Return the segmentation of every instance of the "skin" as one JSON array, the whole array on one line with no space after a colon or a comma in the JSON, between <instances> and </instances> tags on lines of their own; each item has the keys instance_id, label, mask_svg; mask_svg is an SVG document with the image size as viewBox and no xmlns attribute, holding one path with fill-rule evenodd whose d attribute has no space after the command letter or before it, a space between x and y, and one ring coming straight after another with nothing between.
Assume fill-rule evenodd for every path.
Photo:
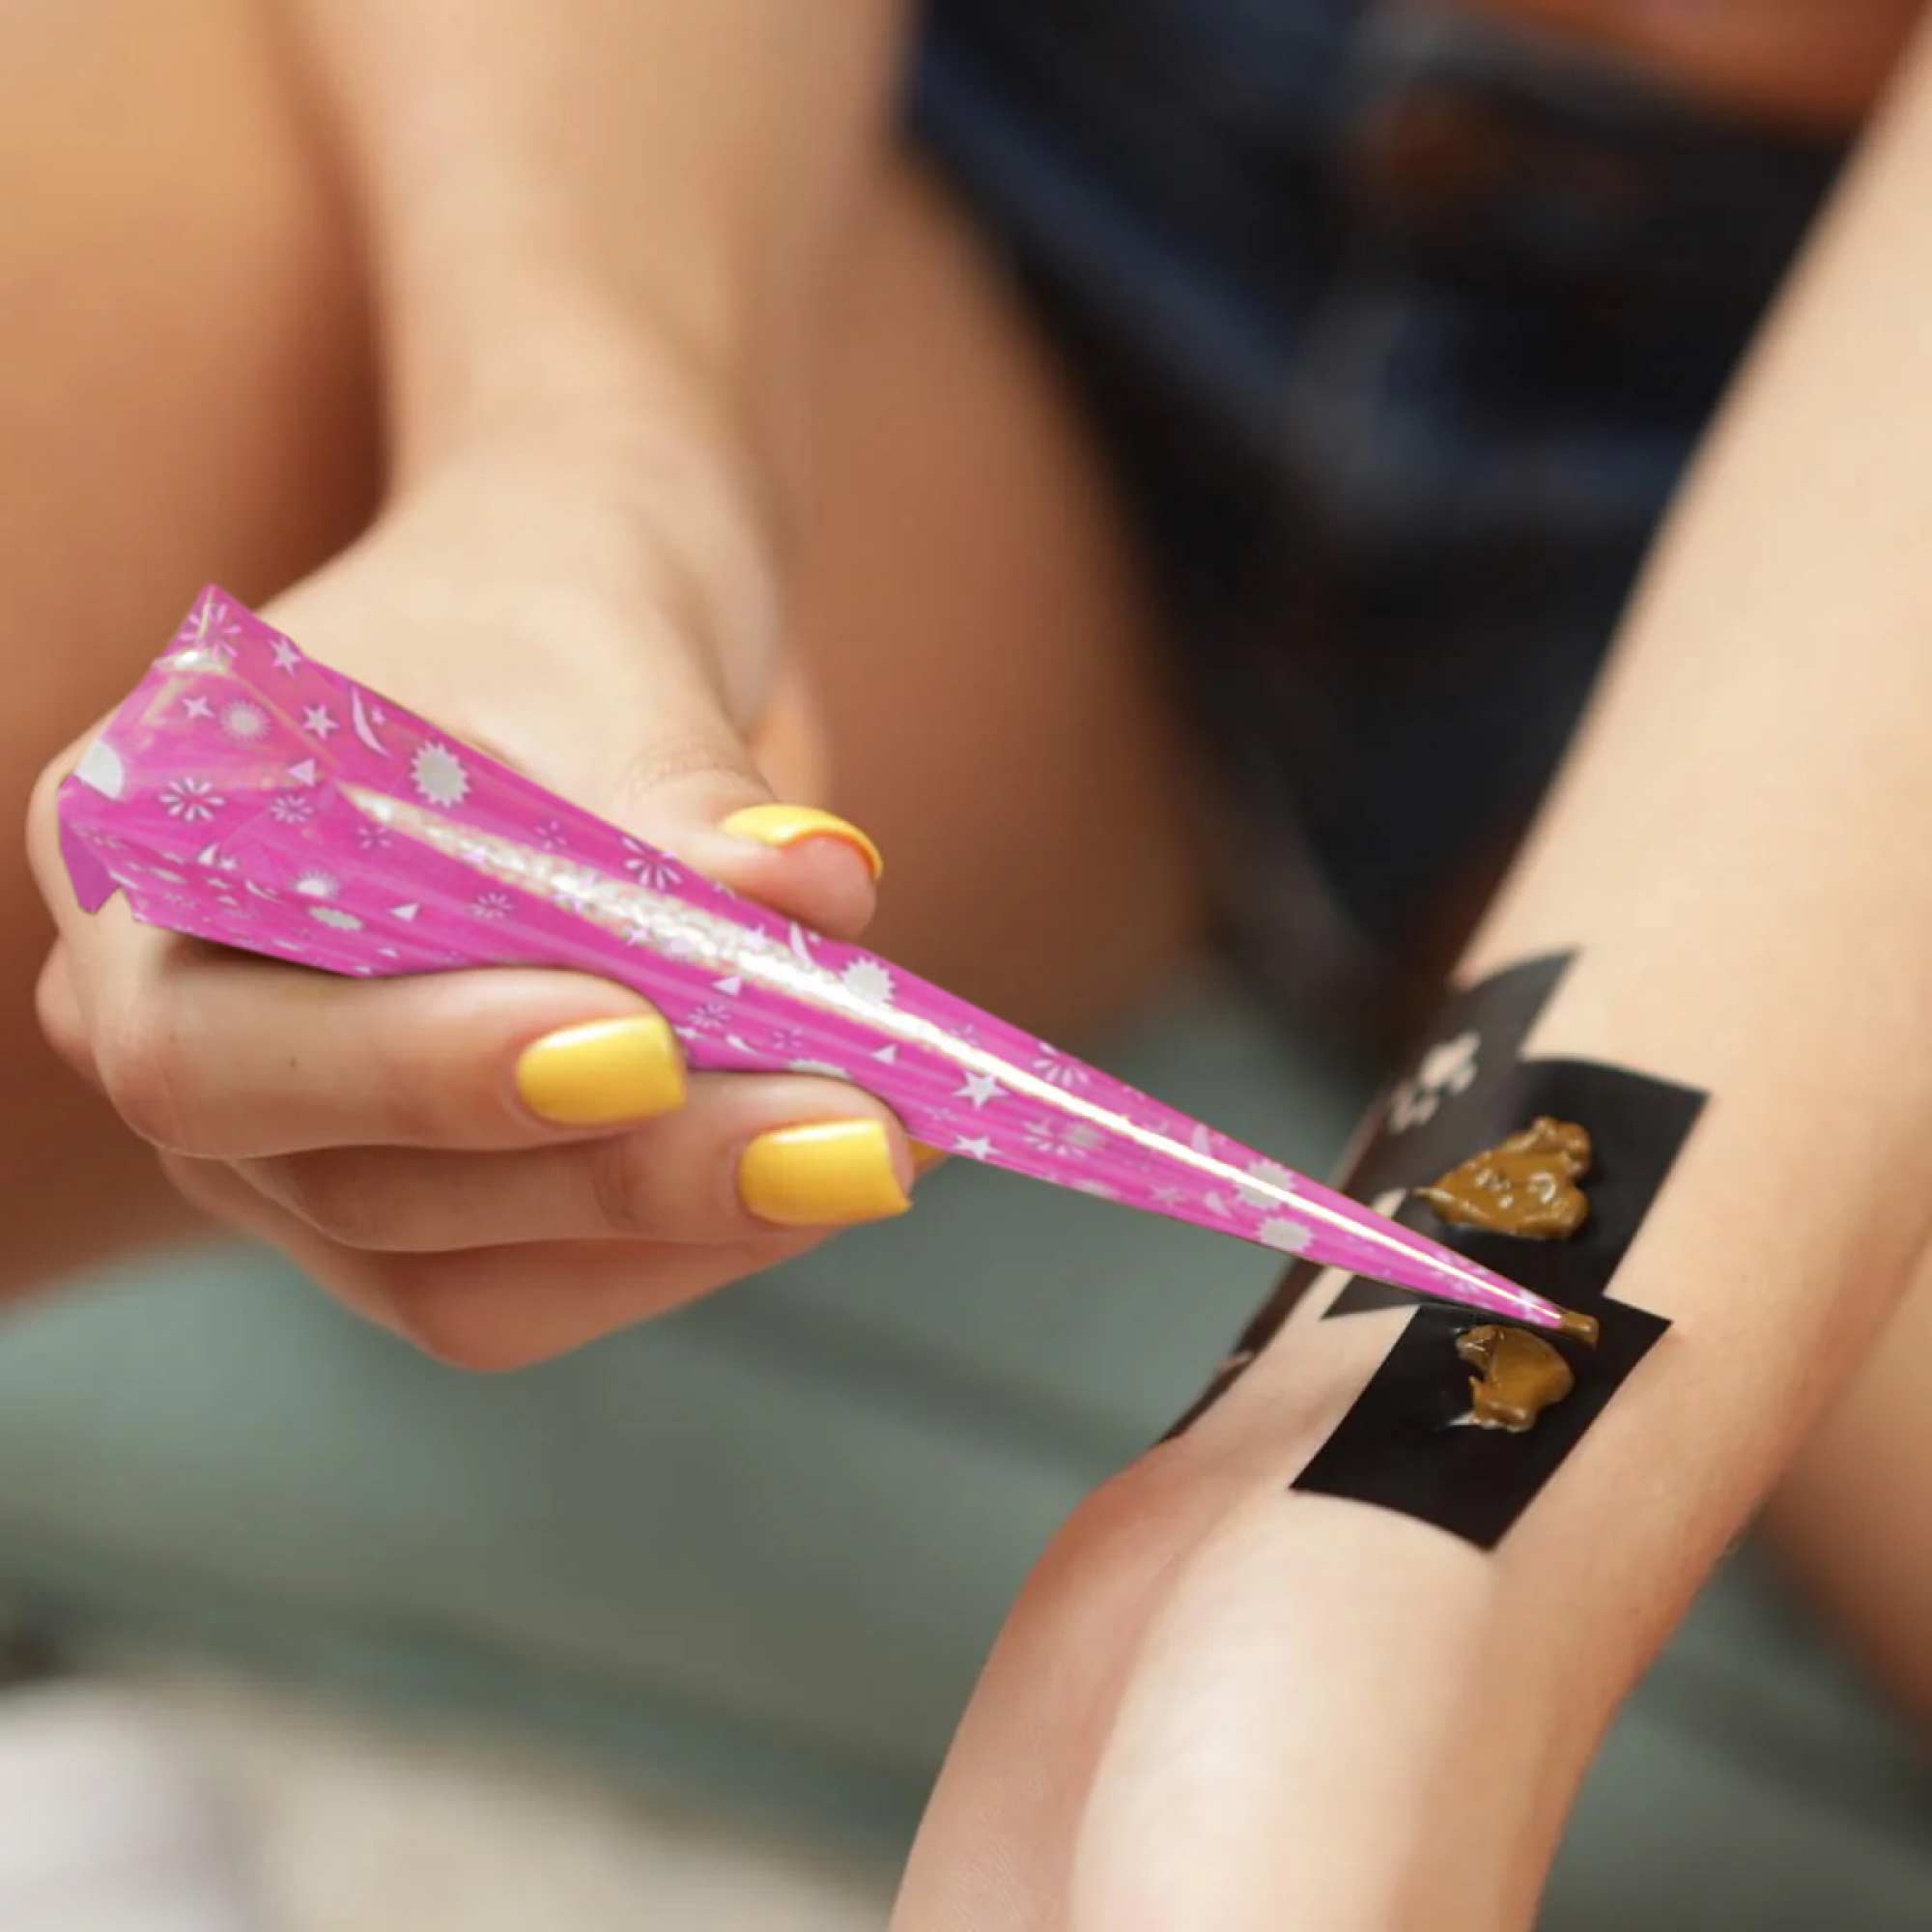
<instances>
[{"instance_id":1,"label":"skin","mask_svg":"<svg viewBox=\"0 0 1932 1932\"><path fill-rule=\"evenodd\" d=\"M990 1662L929 1811L899 1907L901 1927L1426 1927L1527 1926L1565 1815L1599 1736L1695 1590L1835 1396L1852 1387L1775 1518L1800 1546L1833 1507L1845 1513L1802 1559L1906 1694L1926 1702L1923 1518L1910 1484L1926 1466L1923 1356L1866 1351L1889 1321L1919 1338L1932 1212L1932 1065L1922 1048L1932 999L1932 874L1910 833L1932 813L1932 681L1925 678L1922 456L1932 445L1932 343L1894 288L1917 277L1924 183L1932 174L1932 47L1915 62L1725 412L1629 614L1611 676L1535 835L1463 964L1470 979L1560 942L1580 947L1579 963L1525 1046L1678 1074L1716 1095L1618 1277L1617 1293L1676 1323L1492 1557L1413 1520L1283 1489L1360 1391L1404 1319L1397 1311L1321 1324L1311 1300L1196 1430L1141 1461L1076 1514L1029 1584Z\"/></svg>"},{"instance_id":2,"label":"skin","mask_svg":"<svg viewBox=\"0 0 1932 1932\"><path fill-rule=\"evenodd\" d=\"M1801 131L1833 134L1859 121L1900 58L1922 8L1918 0L1473 0L1482 9L1592 43L1676 87L1690 86L1710 99Z\"/></svg>"},{"instance_id":3,"label":"skin","mask_svg":"<svg viewBox=\"0 0 1932 1932\"><path fill-rule=\"evenodd\" d=\"M202 0L160 20L129 0L109 26L48 8L8 17L4 159L35 218L0 237L43 299L1 311L12 542L0 592L14 636L89 639L89 650L40 650L6 750L22 778L125 689L204 577L232 581L305 642L630 827L818 924L860 930L874 895L844 847L751 848L715 831L735 803L819 791L879 837L893 868L880 946L1051 1033L1147 985L1194 930L1179 763L1141 667L1147 606L1094 462L1047 360L953 213L888 147L882 124L896 21L883 5L815 17L809 60L782 0L723 0L705 9L466 7L459 36L428 3L309 8L294 49L240 0ZM1585 955L1532 1044L1650 1066L1720 1094L1618 1285L1679 1324L1492 1560L1416 1523L1282 1488L1362 1387L1400 1318L1293 1323L1200 1429L1124 1473L1077 1513L1017 1605L937 1791L899 1909L904 1927L1380 1925L1524 1923L1576 1780L1614 1705L1924 1265L1923 1018L1932 915L1904 828L1926 821L1921 564L1910 487L1931 377L1897 265L1914 261L1932 124L1921 70L1758 362L1632 616L1609 695L1465 970L1576 943ZM74 915L48 840L53 759L30 837L61 938L40 980L44 1029L208 1208L295 1253L328 1289L454 1361L499 1368L552 1353L738 1275L810 1237L748 1228L725 1180L748 1132L870 1104L823 1082L697 1081L679 1115L594 1141L538 1130L507 1097L516 1049L549 1026L625 1009L626 994L557 975L338 987ZM101 1240L104 1179L128 1240L177 1228L126 1138L33 1043L24 1011L42 940L23 874L8 873L10 1109L28 1202L25 1270L77 1262ZM1922 1512L1859 1519L1842 1501L1878 1455L1923 1467L1925 1390L1882 1355L1774 1515L1884 1667L1910 1684L1926 1604L1870 1607L1928 1566L1900 1556ZM1476 1784L1457 1756L1500 1658L1526 1673ZM127 246L73 249L112 214ZM946 721L908 758L906 717ZM1077 932L1107 932L1106 953L1067 959ZM183 137L183 99L224 101ZM731 90L680 84L728 61ZM501 1216L469 1252L480 1202Z\"/></svg>"}]
</instances>

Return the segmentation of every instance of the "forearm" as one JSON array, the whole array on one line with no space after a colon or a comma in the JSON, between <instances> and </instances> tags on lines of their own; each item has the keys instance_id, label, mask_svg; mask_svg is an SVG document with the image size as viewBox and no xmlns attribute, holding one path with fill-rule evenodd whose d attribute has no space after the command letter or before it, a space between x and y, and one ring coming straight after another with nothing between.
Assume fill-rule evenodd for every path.
<instances>
[{"instance_id":1,"label":"forearm","mask_svg":"<svg viewBox=\"0 0 1932 1932\"><path fill-rule=\"evenodd\" d=\"M781 0L562 0L541 7L491 0L298 0L298 20L340 135L372 245L401 464L418 465L506 414L615 411L628 400L702 414L760 463L794 462L799 439L797 365L810 354L814 302L890 98L902 0L847 0L829 8Z\"/></svg>"},{"instance_id":2,"label":"forearm","mask_svg":"<svg viewBox=\"0 0 1932 1932\"><path fill-rule=\"evenodd\" d=\"M1922 479L1932 470L1932 340L1915 295L1932 164L1932 71L1922 59L1839 203L1729 408L1629 614L1610 681L1526 853L1462 968L1467 980L1555 948L1577 953L1526 1051L1607 1062L1705 1089L1712 1096L1609 1291L1674 1323L1492 1553L1404 1516L1284 1489L1354 1402L1406 1319L1397 1311L1324 1321L1312 1295L1222 1403L1131 1481L1138 1520L1162 1523L1162 1583L1100 1762L1076 1858L1077 1923L1128 1925L1164 1876L1136 1843L1186 1801L1164 1771L1211 1740L1263 1732L1193 1825L1226 1844L1227 1899L1202 1900L1199 1861L1183 1874L1204 1926L1285 1922L1492 1927L1526 1922L1548 1855L1601 1729L1901 1293L1932 1230L1932 878L1922 830L1932 819L1932 679L1924 666L1932 583Z\"/></svg>"}]
</instances>

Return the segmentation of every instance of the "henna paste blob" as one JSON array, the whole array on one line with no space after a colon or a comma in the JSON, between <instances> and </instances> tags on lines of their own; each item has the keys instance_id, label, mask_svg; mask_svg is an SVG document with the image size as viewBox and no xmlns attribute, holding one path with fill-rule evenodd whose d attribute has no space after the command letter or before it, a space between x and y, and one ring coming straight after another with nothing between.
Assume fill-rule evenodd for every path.
<instances>
[{"instance_id":1,"label":"henna paste blob","mask_svg":"<svg viewBox=\"0 0 1932 1932\"><path fill-rule=\"evenodd\" d=\"M1519 1236L1547 1239L1573 1236L1588 1218L1588 1202L1576 1182L1591 1169L1591 1138L1584 1127L1545 1116L1536 1118L1529 1126L1467 1159L1417 1192L1443 1222Z\"/></svg>"},{"instance_id":2,"label":"henna paste blob","mask_svg":"<svg viewBox=\"0 0 1932 1932\"><path fill-rule=\"evenodd\" d=\"M1481 1373L1469 1378L1473 1421L1479 1426L1520 1434L1532 1429L1543 1410L1568 1396L1574 1386L1574 1374L1562 1355L1548 1344L1527 1330L1497 1324L1485 1324L1463 1332L1456 1340L1457 1354Z\"/></svg>"}]
</instances>

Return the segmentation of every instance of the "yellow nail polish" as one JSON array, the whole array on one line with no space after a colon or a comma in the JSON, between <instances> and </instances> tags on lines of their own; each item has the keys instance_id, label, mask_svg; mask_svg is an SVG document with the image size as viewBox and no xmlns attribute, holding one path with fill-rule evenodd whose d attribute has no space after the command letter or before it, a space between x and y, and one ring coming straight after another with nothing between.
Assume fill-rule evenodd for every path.
<instances>
[{"instance_id":1,"label":"yellow nail polish","mask_svg":"<svg viewBox=\"0 0 1932 1932\"><path fill-rule=\"evenodd\" d=\"M759 1219L784 1226L835 1226L884 1218L906 1211L911 1203L895 1173L885 1125L873 1120L844 1120L786 1127L762 1134L750 1143L741 1156L738 1173L740 1196L747 1208Z\"/></svg>"},{"instance_id":2,"label":"yellow nail polish","mask_svg":"<svg viewBox=\"0 0 1932 1932\"><path fill-rule=\"evenodd\" d=\"M611 1125L645 1119L677 1107L685 1097L684 1067L674 1034L660 1013L648 1012L567 1027L538 1039L524 1051L516 1065L516 1088L525 1106L547 1122L569 1126Z\"/></svg>"},{"instance_id":3,"label":"yellow nail polish","mask_svg":"<svg viewBox=\"0 0 1932 1932\"><path fill-rule=\"evenodd\" d=\"M921 1177L949 1157L945 1151L915 1139L909 1139L908 1143L913 1158L915 1177Z\"/></svg>"},{"instance_id":4,"label":"yellow nail polish","mask_svg":"<svg viewBox=\"0 0 1932 1932\"><path fill-rule=\"evenodd\" d=\"M743 808L721 820L721 829L730 835L784 849L814 837L841 839L861 854L875 881L883 875L883 858L876 844L863 830L842 817L815 808L786 803L769 803Z\"/></svg>"}]
</instances>

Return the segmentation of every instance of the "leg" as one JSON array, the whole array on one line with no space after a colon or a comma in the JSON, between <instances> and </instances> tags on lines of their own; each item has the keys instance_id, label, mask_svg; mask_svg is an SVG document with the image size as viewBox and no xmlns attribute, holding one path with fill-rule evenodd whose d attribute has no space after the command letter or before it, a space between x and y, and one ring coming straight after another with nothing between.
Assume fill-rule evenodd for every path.
<instances>
[{"instance_id":1,"label":"leg","mask_svg":"<svg viewBox=\"0 0 1932 1932\"><path fill-rule=\"evenodd\" d=\"M796 631L833 742L837 802L878 834L893 866L879 944L1048 1033L1140 991L1188 935L1193 916L1174 755L1142 668L1146 609L1094 464L1049 362L952 210L899 161L884 177L845 290L852 308L823 380L824 469L801 546ZM90 10L32 9L0 24L0 184L33 219L0 237L0 281L35 294L0 316L0 496L21 502L0 532L0 620L14 637L86 639L87 649L17 653L26 671L1 731L0 769L17 810L35 769L122 692L205 578L264 597L339 546L370 510L376 483L373 388L354 247L265 10L242 0L149 9L132 0L99 0ZM46 934L17 855L1 874L0 1025L13 1069L0 1109L0 1171L28 1178L7 1260L19 1283L185 1225L147 1159L39 1043L28 998ZM134 238L84 252L76 237Z\"/></svg>"},{"instance_id":2,"label":"leg","mask_svg":"<svg viewBox=\"0 0 1932 1932\"><path fill-rule=\"evenodd\" d=\"M849 311L829 333L839 349L826 377L822 490L801 552L797 634L826 706L837 805L880 838L890 867L873 944L1047 1037L1066 1034L1145 993L1200 930L1185 765L1152 677L1153 615L1096 458L1050 354L956 210L913 167L897 166L882 181L848 284Z\"/></svg>"},{"instance_id":3,"label":"leg","mask_svg":"<svg viewBox=\"0 0 1932 1932\"><path fill-rule=\"evenodd\" d=\"M373 402L354 257L263 10L242 0L156 8L135 0L96 0L92 6L14 8L0 22L0 180L11 217L0 237L0 284L18 294L0 313L0 624L14 668L12 700L0 714L0 782L14 833L0 849L0 1041L9 1071L0 1107L0 1165L12 1193L4 1289L190 1225L146 1153L45 1049L33 1020L31 991L49 936L16 836L31 781L43 761L125 691L207 578L263 597L345 542L365 515L375 488Z\"/></svg>"}]
</instances>

